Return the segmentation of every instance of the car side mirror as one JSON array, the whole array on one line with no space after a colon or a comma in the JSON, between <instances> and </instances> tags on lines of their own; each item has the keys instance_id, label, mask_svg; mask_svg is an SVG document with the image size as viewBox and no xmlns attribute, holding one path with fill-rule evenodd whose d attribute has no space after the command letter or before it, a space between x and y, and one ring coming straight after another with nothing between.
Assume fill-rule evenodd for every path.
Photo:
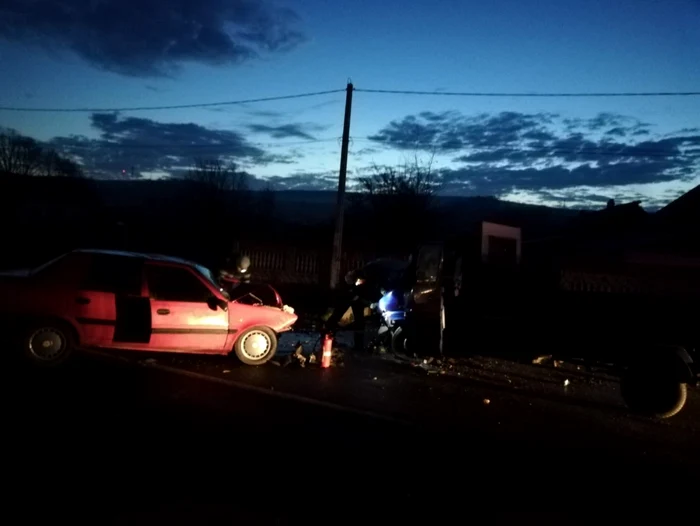
<instances>
[{"instance_id":1,"label":"car side mirror","mask_svg":"<svg viewBox=\"0 0 700 526\"><path fill-rule=\"evenodd\" d=\"M214 296L212 296L207 300L207 304L210 309L216 311L219 307L223 311L227 311L228 307L228 302L225 301Z\"/></svg>"}]
</instances>

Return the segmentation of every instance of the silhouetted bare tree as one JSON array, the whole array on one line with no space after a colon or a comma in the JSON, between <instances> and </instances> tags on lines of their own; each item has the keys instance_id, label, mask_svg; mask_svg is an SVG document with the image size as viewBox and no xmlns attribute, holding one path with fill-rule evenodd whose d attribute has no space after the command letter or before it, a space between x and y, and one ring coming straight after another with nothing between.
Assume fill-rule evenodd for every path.
<instances>
[{"instance_id":1,"label":"silhouetted bare tree","mask_svg":"<svg viewBox=\"0 0 700 526\"><path fill-rule=\"evenodd\" d=\"M426 160L421 160L417 155L395 167L374 165L370 169L370 173L358 179L361 191L355 212L362 216L358 221L363 231L370 234L374 232L381 237L380 244L402 250L408 249L419 239L429 235L434 225L433 203L435 195L442 185L438 175L433 169L433 156Z\"/></svg>"},{"instance_id":2,"label":"silhouetted bare tree","mask_svg":"<svg viewBox=\"0 0 700 526\"><path fill-rule=\"evenodd\" d=\"M187 172L184 179L201 184L211 190L230 192L243 191L248 190L247 175L239 171L234 163L226 164L218 159L196 159L194 167Z\"/></svg>"},{"instance_id":3,"label":"silhouetted bare tree","mask_svg":"<svg viewBox=\"0 0 700 526\"><path fill-rule=\"evenodd\" d=\"M84 175L82 168L75 162L58 154L55 150L51 149L43 153L39 170L39 175L70 177L83 177Z\"/></svg>"},{"instance_id":4,"label":"silhouetted bare tree","mask_svg":"<svg viewBox=\"0 0 700 526\"><path fill-rule=\"evenodd\" d=\"M373 165L369 175L363 176L358 179L361 189L370 196L395 196L407 200L413 200L417 202L428 202L441 186L438 176L432 169L433 161L433 155L426 161L421 161L416 154L412 160L407 159L397 167Z\"/></svg>"},{"instance_id":5,"label":"silhouetted bare tree","mask_svg":"<svg viewBox=\"0 0 700 526\"><path fill-rule=\"evenodd\" d=\"M34 139L20 135L12 131L0 134L0 171L11 174L20 175L35 175L39 173L42 159L42 148Z\"/></svg>"},{"instance_id":6,"label":"silhouetted bare tree","mask_svg":"<svg viewBox=\"0 0 700 526\"><path fill-rule=\"evenodd\" d=\"M40 143L29 137L23 136L13 131L9 131L0 134L0 172L23 176L37 175L48 176L82 177L83 173L81 167L75 162L61 155L53 149L45 150Z\"/></svg>"}]
</instances>

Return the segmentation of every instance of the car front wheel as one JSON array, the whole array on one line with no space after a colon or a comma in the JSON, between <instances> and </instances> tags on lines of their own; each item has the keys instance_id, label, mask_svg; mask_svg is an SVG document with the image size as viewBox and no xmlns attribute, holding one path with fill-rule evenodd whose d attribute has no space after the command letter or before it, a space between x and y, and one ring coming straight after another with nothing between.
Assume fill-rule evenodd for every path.
<instances>
[{"instance_id":1,"label":"car front wheel","mask_svg":"<svg viewBox=\"0 0 700 526\"><path fill-rule=\"evenodd\" d=\"M272 359L276 352L278 343L277 336L273 330L268 327L261 326L247 329L240 334L234 345L234 351L238 359L242 362L248 365L261 365Z\"/></svg>"},{"instance_id":2,"label":"car front wheel","mask_svg":"<svg viewBox=\"0 0 700 526\"><path fill-rule=\"evenodd\" d=\"M656 367L646 364L642 366L632 366L626 371L621 380L621 389L623 398L629 408L639 413L658 418L670 418L682 410L687 400L687 385L675 378L673 374L660 367Z\"/></svg>"},{"instance_id":3,"label":"car front wheel","mask_svg":"<svg viewBox=\"0 0 700 526\"><path fill-rule=\"evenodd\" d=\"M26 358L33 364L39 366L50 367L59 365L63 363L70 357L73 352L75 343L71 331L59 324L49 323L43 323L41 324L33 325L26 333L23 343L23 351Z\"/></svg>"}]
</instances>

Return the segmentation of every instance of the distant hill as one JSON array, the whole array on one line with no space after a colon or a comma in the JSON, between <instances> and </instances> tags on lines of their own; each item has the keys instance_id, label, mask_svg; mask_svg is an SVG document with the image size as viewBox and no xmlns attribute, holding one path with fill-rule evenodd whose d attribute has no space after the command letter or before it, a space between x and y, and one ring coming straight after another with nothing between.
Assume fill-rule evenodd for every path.
<instances>
[{"instance_id":1,"label":"distant hill","mask_svg":"<svg viewBox=\"0 0 700 526\"><path fill-rule=\"evenodd\" d=\"M492 197L472 197L438 196L435 202L443 222L443 231L458 231L469 223L485 220L521 226L527 238L543 235L579 214L577 210L550 207L505 201ZM102 204L110 208L125 209L147 206L162 206L168 203L174 203L191 191L191 184L185 181L171 180L145 180L123 181L92 181ZM266 201L273 204L270 213L274 218L287 224L316 225L331 222L334 216L337 196L335 192L327 191L273 191ZM348 192L346 201L349 207L359 195ZM252 199L262 192L251 192Z\"/></svg>"},{"instance_id":2,"label":"distant hill","mask_svg":"<svg viewBox=\"0 0 700 526\"><path fill-rule=\"evenodd\" d=\"M246 195L232 195L225 217L215 210L202 205L200 188L190 182L178 180L144 180L124 181L0 175L0 220L5 227L4 258L7 266L39 261L47 256L80 246L110 247L126 245L144 250L169 253L214 261L236 241L268 243L313 249L330 247L337 193L318 191L253 191ZM436 240L461 234L481 220L492 221L522 227L525 240L552 235L578 215L577 211L509 202L487 197L441 197L436 199L437 224L433 221L422 239ZM387 247L402 236L412 238L402 217L391 218L391 224L370 223L353 205L361 196L349 193L343 246L371 250Z\"/></svg>"},{"instance_id":3,"label":"distant hill","mask_svg":"<svg viewBox=\"0 0 700 526\"><path fill-rule=\"evenodd\" d=\"M3 197L8 201L3 209L9 213L13 208L17 213L11 221L33 222L50 220L55 223L61 217L72 217L79 222L79 217L90 217L90 223L94 225L100 216L100 221L173 224L186 219L185 206L198 189L190 182L179 180L137 180L127 181L8 176L0 178ZM303 241L331 234L337 196L333 191L253 191L241 201L248 209L243 211L244 217L232 225L232 231L240 231L241 222L245 232L257 235L245 221L249 214L257 227L262 217L270 225L269 235L289 242L294 235ZM435 199L435 208L438 213L437 231L441 236L461 233L475 222L491 221L522 227L524 238L534 238L549 235L578 215L580 211L504 201L491 197L470 197L440 196ZM375 234L366 231L374 225L361 227L351 219L352 213L347 216L346 232L361 239ZM378 232L386 233L401 227L401 218L393 225L376 225ZM362 197L358 194L347 193L347 210L354 210L353 205Z\"/></svg>"}]
</instances>

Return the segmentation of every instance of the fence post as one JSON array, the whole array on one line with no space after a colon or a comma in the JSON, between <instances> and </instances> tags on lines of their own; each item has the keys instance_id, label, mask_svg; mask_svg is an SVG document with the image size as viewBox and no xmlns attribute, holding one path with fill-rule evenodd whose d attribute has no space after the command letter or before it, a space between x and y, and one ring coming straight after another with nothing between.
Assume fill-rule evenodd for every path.
<instances>
[{"instance_id":1,"label":"fence post","mask_svg":"<svg viewBox=\"0 0 700 526\"><path fill-rule=\"evenodd\" d=\"M290 247L289 249L284 252L284 274L286 279L293 283L298 282L297 275L296 262L297 256L297 252L294 247Z\"/></svg>"}]
</instances>

